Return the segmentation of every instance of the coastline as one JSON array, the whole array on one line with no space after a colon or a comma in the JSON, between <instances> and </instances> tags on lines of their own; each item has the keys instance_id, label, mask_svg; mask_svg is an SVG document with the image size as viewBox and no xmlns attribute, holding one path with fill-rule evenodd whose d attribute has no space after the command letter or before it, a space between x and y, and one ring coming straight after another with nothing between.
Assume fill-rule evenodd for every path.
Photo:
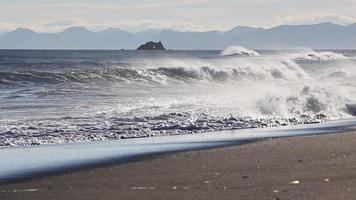
<instances>
[{"instance_id":1,"label":"coastline","mask_svg":"<svg viewBox=\"0 0 356 200\"><path fill-rule=\"evenodd\" d=\"M125 163L163 154L206 149L244 144L268 139L298 136L318 135L351 131L355 131L356 123L355 119L343 120L333 121L317 124L300 125L274 128L250 129L207 133L203 134L170 136L111 141L50 145L8 148L1 149L0 154L0 183L6 183L13 182L56 174L65 173L68 171L74 171L114 164Z\"/></svg>"},{"instance_id":2,"label":"coastline","mask_svg":"<svg viewBox=\"0 0 356 200\"><path fill-rule=\"evenodd\" d=\"M188 152L166 155L129 163L96 168L9 184L0 185L0 199L80 199L121 199L352 199L356 194L356 189L354 185L356 178L354 171L356 167L356 131L333 134L283 138L256 142L237 146Z\"/></svg>"}]
</instances>

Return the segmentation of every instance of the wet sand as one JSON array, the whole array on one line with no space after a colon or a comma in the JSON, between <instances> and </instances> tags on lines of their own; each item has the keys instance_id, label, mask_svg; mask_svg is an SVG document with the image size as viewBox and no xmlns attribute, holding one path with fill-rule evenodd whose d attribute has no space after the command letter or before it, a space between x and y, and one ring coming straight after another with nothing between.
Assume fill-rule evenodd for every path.
<instances>
[{"instance_id":1,"label":"wet sand","mask_svg":"<svg viewBox=\"0 0 356 200\"><path fill-rule=\"evenodd\" d=\"M91 199L95 200L108 199L208 199L326 199L353 199L356 195L356 132L328 135L299 137L270 140L238 146L173 154L155 157L131 163L110 166L42 178L16 183L0 185L0 200L6 200L24 199L28 200L67 199Z\"/></svg>"}]
</instances>

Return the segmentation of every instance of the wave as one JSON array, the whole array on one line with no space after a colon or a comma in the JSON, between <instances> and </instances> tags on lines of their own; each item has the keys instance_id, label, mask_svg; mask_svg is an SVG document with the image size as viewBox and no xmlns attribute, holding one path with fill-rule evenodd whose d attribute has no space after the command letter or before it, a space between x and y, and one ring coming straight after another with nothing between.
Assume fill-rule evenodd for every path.
<instances>
[{"instance_id":1,"label":"wave","mask_svg":"<svg viewBox=\"0 0 356 200\"><path fill-rule=\"evenodd\" d=\"M248 49L245 48L240 46L232 46L223 50L220 54L222 56L230 56L234 55L247 56L259 56L260 54L258 52Z\"/></svg>"},{"instance_id":2,"label":"wave","mask_svg":"<svg viewBox=\"0 0 356 200\"><path fill-rule=\"evenodd\" d=\"M140 70L121 68L109 69L101 68L96 69L92 69L88 70L84 69L65 71L64 72L46 71L28 71L6 72L0 72L0 84L47 84L70 83L90 83L121 82L142 81L149 81L153 79L147 74L142 74Z\"/></svg>"},{"instance_id":3,"label":"wave","mask_svg":"<svg viewBox=\"0 0 356 200\"><path fill-rule=\"evenodd\" d=\"M0 72L0 85L25 85L32 84L36 85L57 84L77 84L87 86L100 84L119 85L124 87L128 85L138 85L138 88L149 86L159 86L171 89L181 85L186 87L181 89L183 93L189 87L199 94L197 99L207 99L201 104L208 105L212 104L221 110L221 106L227 106L227 111L235 109L237 115L255 117L277 116L285 118L305 115L310 117L325 116L329 119L351 116L355 113L352 105L356 104L355 73L352 68L334 64L330 69L325 68L323 63L311 71L308 63L304 66L293 59L293 55L283 55L263 56L257 58L245 57L223 57L211 59L171 58L164 58L148 60L144 60L139 63L132 62L130 66L112 66L108 68L82 68L60 71L14 71ZM49 96L56 95L60 91L56 88L55 93L39 92L34 95ZM144 105L139 108L151 107L149 105ZM165 91L161 91L156 95L161 95ZM192 102L198 105L202 102Z\"/></svg>"},{"instance_id":4,"label":"wave","mask_svg":"<svg viewBox=\"0 0 356 200\"><path fill-rule=\"evenodd\" d=\"M256 57L250 56L218 56L209 54L205 57L165 57L131 60L111 65L48 69L44 68L23 71L14 69L0 72L0 85L26 85L33 84L41 87L30 87L25 91L11 88L9 94L2 95L14 111L21 110L21 119L25 119L26 109L38 108L30 106L48 106L48 110L43 109L43 113L36 113L36 118L47 119L46 111L52 116L70 116L59 120L19 121L20 122L3 121L7 126L0 127L0 145L25 145L77 141L114 139L132 137L143 137L154 135L188 134L199 132L245 128L288 125L305 121L309 123L332 119L356 117L356 73L352 62L333 62L339 58L344 59L339 54L320 52L311 52L318 57L315 62L310 62L310 50L297 53L287 52L268 54ZM90 99L94 103L82 106L81 99ZM25 106L20 102L26 102L28 97L30 102ZM49 109L58 104L58 109ZM80 84L74 86L61 84ZM51 105L46 104L49 97ZM297 62L303 59L308 62ZM121 87L110 87L117 84ZM36 104L32 105L34 97ZM137 116L134 120L129 117ZM153 84L154 88L147 88ZM75 117L84 117L82 120Z\"/></svg>"},{"instance_id":5,"label":"wave","mask_svg":"<svg viewBox=\"0 0 356 200\"><path fill-rule=\"evenodd\" d=\"M293 54L291 56L293 59L301 61L330 61L343 60L347 60L347 57L340 53L329 52L329 51L318 52L311 50L306 50L299 53Z\"/></svg>"},{"instance_id":6,"label":"wave","mask_svg":"<svg viewBox=\"0 0 356 200\"><path fill-rule=\"evenodd\" d=\"M251 63L244 65L231 65L229 64L217 66L210 64L193 65L188 61L181 66L174 65L167 67L126 68L120 67L108 68L83 69L64 71L60 72L54 71L14 71L0 72L0 84L47 84L70 83L143 83L168 84L171 82L190 83L200 81L207 81L222 82L229 81L252 80L268 80L275 79L288 80L299 79L306 75L299 66L287 62L274 65L257 66Z\"/></svg>"},{"instance_id":7,"label":"wave","mask_svg":"<svg viewBox=\"0 0 356 200\"><path fill-rule=\"evenodd\" d=\"M344 70L336 70L338 71L331 72L324 76L319 79L322 80L326 80L324 81L331 80L344 80L348 78L351 78L352 76L348 71Z\"/></svg>"},{"instance_id":8,"label":"wave","mask_svg":"<svg viewBox=\"0 0 356 200\"><path fill-rule=\"evenodd\" d=\"M265 118L255 119L235 116L221 117L213 117L208 114L172 113L164 113L156 116L134 117L113 117L105 119L106 123L97 118L83 118L64 117L56 120L57 123L59 120L62 126L57 126L59 125L48 120L45 127L42 123L31 123L25 122L12 124L5 122L5 127L12 127L10 131L2 126L0 128L0 146L20 146L37 145L57 143L79 142L92 141L103 141L108 140L147 137L167 135L190 134L206 132L253 128L275 127L296 124L306 124L320 122L320 120L305 118L300 120L295 118L284 119L278 118ZM92 123L85 123L86 120ZM65 125L72 124L69 126Z\"/></svg>"},{"instance_id":9,"label":"wave","mask_svg":"<svg viewBox=\"0 0 356 200\"><path fill-rule=\"evenodd\" d=\"M106 67L93 65L73 68L69 68L47 69L43 67L31 70L16 69L8 69L5 71L0 71L0 84L16 85L31 84L86 83L125 83L129 84L134 83L164 84L177 83L190 83L200 81L210 81L219 82L249 80L280 80L295 81L304 80L310 77L310 72L297 61L330 61L347 58L341 54L330 52L316 52L311 50L307 50L297 53L282 55L265 56L257 58L252 57L260 54L256 52L242 47L235 46L227 48L220 54L225 56L213 59L187 58L169 58L165 57L152 59L141 60L136 63L128 60L129 66L117 64L110 64ZM327 76L319 77L325 79L348 77L352 76L346 71L335 71ZM228 55L246 55L242 56L226 56Z\"/></svg>"}]
</instances>

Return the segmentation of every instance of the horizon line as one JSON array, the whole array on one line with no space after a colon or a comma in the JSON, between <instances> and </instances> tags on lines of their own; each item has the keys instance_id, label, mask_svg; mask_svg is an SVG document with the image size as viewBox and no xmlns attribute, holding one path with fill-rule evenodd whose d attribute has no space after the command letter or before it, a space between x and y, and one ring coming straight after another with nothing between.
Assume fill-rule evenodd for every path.
<instances>
[{"instance_id":1,"label":"horizon line","mask_svg":"<svg viewBox=\"0 0 356 200\"><path fill-rule=\"evenodd\" d=\"M215 32L225 32L232 31L233 29L241 27L242 28L251 28L268 30L283 26L312 26L326 24L330 24L345 27L356 25L356 22L348 24L342 24L331 22L319 22L321 23L301 24L283 24L270 27L255 26L241 25L237 25L229 29L225 30L219 30L215 29L204 31L199 31L179 30L167 28L149 28L144 30L138 31L131 31L118 27L108 27L104 29L95 31L88 27L79 25L77 26L69 26L60 31L53 32L47 31L41 32L30 28L20 27L10 30L0 30L0 32L5 33L9 33L20 30L25 30L41 34L51 34L60 33L73 29L77 28L78 29L84 29L87 31L94 33L98 33L107 31L111 29L119 30L123 32L133 33L141 33L149 31L158 31L156 32L168 31L183 32L190 33L188 32L194 33Z\"/></svg>"}]
</instances>

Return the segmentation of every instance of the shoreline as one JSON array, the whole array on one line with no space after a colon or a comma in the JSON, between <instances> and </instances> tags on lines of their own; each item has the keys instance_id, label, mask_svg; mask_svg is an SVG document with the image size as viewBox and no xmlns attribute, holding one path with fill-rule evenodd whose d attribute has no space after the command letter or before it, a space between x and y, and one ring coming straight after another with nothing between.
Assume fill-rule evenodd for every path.
<instances>
[{"instance_id":1,"label":"shoreline","mask_svg":"<svg viewBox=\"0 0 356 200\"><path fill-rule=\"evenodd\" d=\"M351 131L356 130L356 119L332 121L319 124L301 125L286 127L229 131L209 133L205 134L170 136L153 138L143 138L127 140L99 142L70 144L49 145L18 148L5 148L0 151L0 183L5 183L63 173L70 171L74 171L115 164L125 163L143 159L149 157L170 153L175 153L196 150L208 149L238 145L267 139L311 135L318 135Z\"/></svg>"},{"instance_id":2,"label":"shoreline","mask_svg":"<svg viewBox=\"0 0 356 200\"><path fill-rule=\"evenodd\" d=\"M356 131L333 134L283 138L261 141L237 146L187 152L156 156L151 158L125 164L113 165L46 177L20 182L0 185L0 199L12 199L111 199L352 199L356 194L356 189L354 185L356 178L354 171L356 167Z\"/></svg>"}]
</instances>

